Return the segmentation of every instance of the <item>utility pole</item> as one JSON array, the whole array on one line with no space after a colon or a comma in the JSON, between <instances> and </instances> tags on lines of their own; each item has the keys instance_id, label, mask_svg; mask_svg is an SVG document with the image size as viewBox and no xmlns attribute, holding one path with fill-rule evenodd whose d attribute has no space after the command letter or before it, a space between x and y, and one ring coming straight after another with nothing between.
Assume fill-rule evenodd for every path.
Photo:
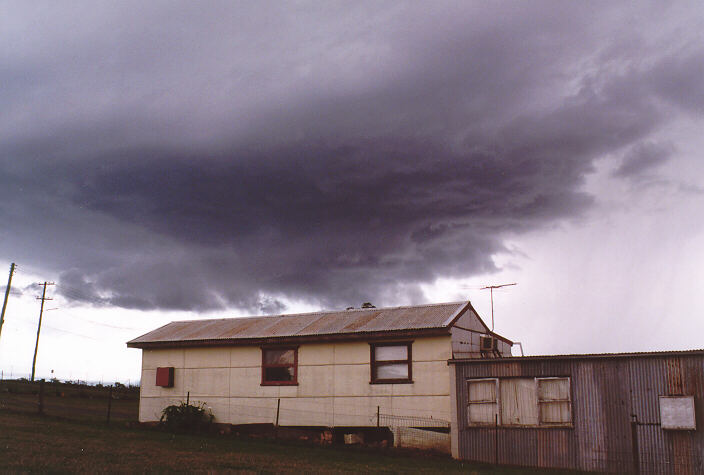
<instances>
[{"instance_id":1,"label":"utility pole","mask_svg":"<svg viewBox=\"0 0 704 475\"><path fill-rule=\"evenodd\" d=\"M47 285L56 285L52 282L46 282L37 284L38 285L43 285L43 290L42 297L37 297L37 299L42 301L41 302L39 320L35 347L32 367L31 378L32 383L35 378L35 371L38 345L41 327L44 304L44 300L52 300L54 299L45 297Z\"/></svg>"},{"instance_id":2,"label":"utility pole","mask_svg":"<svg viewBox=\"0 0 704 475\"><path fill-rule=\"evenodd\" d=\"M504 287L517 285L517 283L508 283L510 284L492 285L483 287L479 290L482 290L489 289L491 294L491 306L492 324L491 329L493 333L494 330L494 318L493 297L493 290L496 289Z\"/></svg>"},{"instance_id":3,"label":"utility pole","mask_svg":"<svg viewBox=\"0 0 704 475\"><path fill-rule=\"evenodd\" d=\"M16 266L15 263L11 263L10 268L7 287L6 288L2 310L0 314L0 335L2 330L2 326L4 322L4 317L10 291L11 285L12 277L15 271Z\"/></svg>"}]
</instances>

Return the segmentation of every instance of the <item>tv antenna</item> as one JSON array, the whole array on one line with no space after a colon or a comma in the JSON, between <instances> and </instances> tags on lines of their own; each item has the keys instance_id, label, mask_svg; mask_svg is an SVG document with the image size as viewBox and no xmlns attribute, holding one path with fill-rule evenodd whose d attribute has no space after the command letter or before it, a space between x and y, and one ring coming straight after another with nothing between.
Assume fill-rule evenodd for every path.
<instances>
[{"instance_id":1,"label":"tv antenna","mask_svg":"<svg viewBox=\"0 0 704 475\"><path fill-rule=\"evenodd\" d=\"M480 290L490 289L491 299L491 311L492 323L491 327L492 333L494 330L494 319L493 296L493 290L505 287L517 285L517 283L510 283L506 284L496 285L491 285L483 287Z\"/></svg>"}]
</instances>

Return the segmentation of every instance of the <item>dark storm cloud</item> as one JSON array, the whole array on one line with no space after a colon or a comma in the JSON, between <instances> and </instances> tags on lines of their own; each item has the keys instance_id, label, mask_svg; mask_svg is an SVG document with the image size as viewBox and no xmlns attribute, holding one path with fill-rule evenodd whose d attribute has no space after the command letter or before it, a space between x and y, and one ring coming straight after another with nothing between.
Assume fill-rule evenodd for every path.
<instances>
[{"instance_id":1,"label":"dark storm cloud","mask_svg":"<svg viewBox=\"0 0 704 475\"><path fill-rule=\"evenodd\" d=\"M675 150L673 143L657 143L647 142L649 143L640 144L636 146L625 155L621 164L613 173L614 176L625 178L639 178L645 173L662 164L670 159Z\"/></svg>"},{"instance_id":2,"label":"dark storm cloud","mask_svg":"<svg viewBox=\"0 0 704 475\"><path fill-rule=\"evenodd\" d=\"M17 36L4 54L2 99L9 111L0 122L3 167L0 214L14 223L13 232L3 231L4 252L60 274L57 291L70 301L146 309L214 309L235 306L263 312L282 311L281 297L305 299L336 308L371 300L378 304L422 300L417 284L448 276L458 277L496 270L491 255L504 250L503 238L580 215L594 200L580 189L596 158L630 150L616 175L630 177L664 160L649 139L679 112L701 113L701 66L691 63L703 54L689 43L664 49L662 45L700 31L687 22L677 23L683 11L641 12L642 26L629 23L632 11L606 4L594 11L577 4L442 4L432 10L425 4L305 4L284 11L280 6L210 4L207 8L155 3L132 9L97 3L75 18L70 11L25 12L17 5L12 31ZM663 15L676 24L651 31ZM655 33L649 46L638 40L646 33Z\"/></svg>"}]
</instances>

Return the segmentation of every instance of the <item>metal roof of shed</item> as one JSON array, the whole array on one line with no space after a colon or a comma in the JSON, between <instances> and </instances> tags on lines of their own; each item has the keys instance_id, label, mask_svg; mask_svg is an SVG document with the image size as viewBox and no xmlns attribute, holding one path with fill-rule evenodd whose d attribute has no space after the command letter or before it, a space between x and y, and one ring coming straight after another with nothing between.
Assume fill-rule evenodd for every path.
<instances>
[{"instance_id":1,"label":"metal roof of shed","mask_svg":"<svg viewBox=\"0 0 704 475\"><path fill-rule=\"evenodd\" d=\"M689 350L671 350L651 351L633 352L611 353L564 354L548 355L515 356L505 357L500 360L503 364L524 361L545 361L568 360L601 359L630 358L671 357L704 356L704 349L691 349ZM468 363L475 364L490 361L486 359L466 358L456 358L448 361L449 364L461 364Z\"/></svg>"},{"instance_id":2,"label":"metal roof of shed","mask_svg":"<svg viewBox=\"0 0 704 475\"><path fill-rule=\"evenodd\" d=\"M456 319L468 309L472 309L470 301L387 308L377 308L319 312L299 314L203 320L178 321L170 323L128 342L127 346L139 348L161 346L172 344L206 342L210 344L225 344L245 341L250 342L273 339L291 339L309 337L337 336L339 337L380 333L394 334L399 332L420 333L441 330L449 333L449 329Z\"/></svg>"}]
</instances>

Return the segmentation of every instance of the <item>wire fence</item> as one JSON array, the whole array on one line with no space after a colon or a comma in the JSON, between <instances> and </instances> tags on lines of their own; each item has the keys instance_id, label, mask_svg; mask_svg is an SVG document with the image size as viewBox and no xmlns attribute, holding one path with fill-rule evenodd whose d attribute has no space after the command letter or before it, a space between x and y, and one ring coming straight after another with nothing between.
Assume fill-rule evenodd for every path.
<instances>
[{"instance_id":1,"label":"wire fence","mask_svg":"<svg viewBox=\"0 0 704 475\"><path fill-rule=\"evenodd\" d=\"M323 407L314 403L301 407L301 401L294 398L285 398L265 401L254 399L249 403L227 403L227 414L222 412L223 407L209 407L208 398L188 397L182 402L179 397L169 401L163 400L164 406L187 401L194 404L202 403L216 414L215 422L230 424L269 424L273 427L286 426L298 426L319 427L323 430L331 430L341 433L357 433L364 440L364 431L370 429L385 430L393 436L388 442L398 447L432 449L443 452L449 452L449 422L442 419L384 412L378 407L346 403L335 403L334 415L331 407ZM118 383L106 386L100 384L89 385L79 381L29 381L25 379L0 380L0 410L48 415L76 421L136 423L138 419L140 397L138 386L129 387ZM154 415L155 419L159 419L159 413ZM345 427L338 432L337 427Z\"/></svg>"},{"instance_id":2,"label":"wire fence","mask_svg":"<svg viewBox=\"0 0 704 475\"><path fill-rule=\"evenodd\" d=\"M188 393L185 397L181 396L166 398L159 396L146 398L145 409L142 416L149 420L158 420L164 406L188 401L192 404L201 405L212 412L215 417L214 422L238 426L237 431L248 431L247 426L257 426L256 430L266 430L259 426L267 425L271 428L299 428L304 427L315 430L332 432L337 440L342 440L341 436L347 434L355 434L354 441L369 438L378 443L382 434L386 434L386 443L394 446L434 450L446 453L450 452L450 421L441 418L425 417L401 412L394 412L380 406L370 405L366 400L356 404L350 401L341 401L334 398L303 398L293 397L271 398L258 397L248 398L207 397Z\"/></svg>"},{"instance_id":3,"label":"wire fence","mask_svg":"<svg viewBox=\"0 0 704 475\"><path fill-rule=\"evenodd\" d=\"M134 422L138 421L139 396L139 388L126 386L119 383L109 386L84 384L79 382L43 381L18 380L0 380L0 410L49 415L71 420L97 422Z\"/></svg>"},{"instance_id":4,"label":"wire fence","mask_svg":"<svg viewBox=\"0 0 704 475\"><path fill-rule=\"evenodd\" d=\"M394 446L401 447L416 448L436 451L446 453L450 453L450 422L438 418L388 414L383 414L379 413L378 422L381 427L388 427L391 431L394 437Z\"/></svg>"}]
</instances>

